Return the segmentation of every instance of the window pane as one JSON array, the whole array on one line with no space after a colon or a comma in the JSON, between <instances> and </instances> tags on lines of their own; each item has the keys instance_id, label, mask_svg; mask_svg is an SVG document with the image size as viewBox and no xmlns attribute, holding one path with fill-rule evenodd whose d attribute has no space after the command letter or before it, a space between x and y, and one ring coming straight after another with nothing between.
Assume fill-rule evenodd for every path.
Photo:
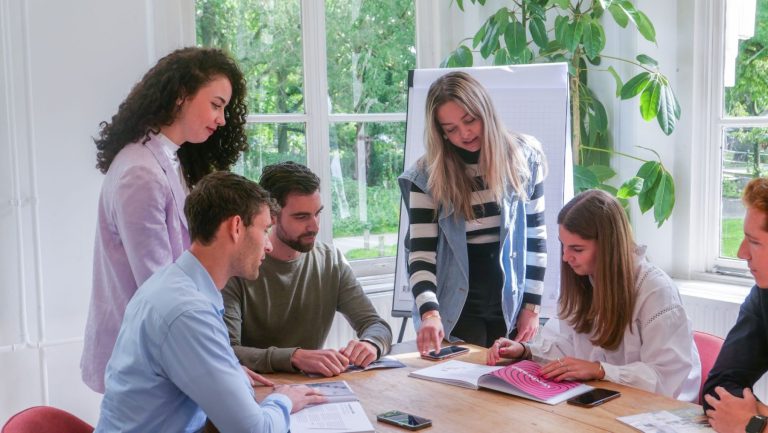
<instances>
[{"instance_id":1,"label":"window pane","mask_svg":"<svg viewBox=\"0 0 768 433\"><path fill-rule=\"evenodd\" d=\"M741 194L746 184L753 178L768 175L768 128L726 128L724 136L722 170L721 242L720 253L721 257L730 258L736 258L737 251L743 236L743 222L745 210L741 202Z\"/></svg>"},{"instance_id":2,"label":"window pane","mask_svg":"<svg viewBox=\"0 0 768 433\"><path fill-rule=\"evenodd\" d=\"M413 0L326 0L326 24L328 67L328 82L332 113L377 113L406 111L406 83L408 70L415 68L415 20Z\"/></svg>"},{"instance_id":3,"label":"window pane","mask_svg":"<svg viewBox=\"0 0 768 433\"><path fill-rule=\"evenodd\" d=\"M245 152L237 167L244 176L257 181L264 166L284 161L290 160L306 165L306 137L304 123L279 123L277 124L248 124L247 131L249 139L249 150Z\"/></svg>"},{"instance_id":4,"label":"window pane","mask_svg":"<svg viewBox=\"0 0 768 433\"><path fill-rule=\"evenodd\" d=\"M400 199L397 177L402 172L405 129L405 122L385 123L334 123L330 130L332 189L332 203L334 243L350 260L368 258L395 256L396 252Z\"/></svg>"},{"instance_id":5,"label":"window pane","mask_svg":"<svg viewBox=\"0 0 768 433\"><path fill-rule=\"evenodd\" d=\"M758 0L754 3L740 0L729 0L727 4L724 73L725 97L725 111L728 116L747 117L768 115L768 35L768 0ZM750 5L756 3L756 9L751 9Z\"/></svg>"},{"instance_id":6,"label":"window pane","mask_svg":"<svg viewBox=\"0 0 768 433\"><path fill-rule=\"evenodd\" d=\"M248 91L248 108L250 113L304 113L300 0L239 0L235 1L213 0L196 0L196 18L197 40L198 45L225 49L237 60L246 78Z\"/></svg>"}]
</instances>

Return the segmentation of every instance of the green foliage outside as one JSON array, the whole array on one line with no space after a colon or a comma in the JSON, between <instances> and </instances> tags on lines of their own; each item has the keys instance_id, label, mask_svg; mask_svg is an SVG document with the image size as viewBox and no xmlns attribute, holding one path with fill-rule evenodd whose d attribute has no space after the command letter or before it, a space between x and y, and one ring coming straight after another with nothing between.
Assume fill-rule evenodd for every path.
<instances>
[{"instance_id":1,"label":"green foliage outside","mask_svg":"<svg viewBox=\"0 0 768 433\"><path fill-rule=\"evenodd\" d=\"M391 257L397 255L397 245L386 245L383 250L380 251L378 247L372 247L368 249L362 248L358 248L350 250L345 253L345 257L349 260L371 259L381 257Z\"/></svg>"},{"instance_id":2,"label":"green foliage outside","mask_svg":"<svg viewBox=\"0 0 768 433\"><path fill-rule=\"evenodd\" d=\"M628 199L636 196L642 213L653 209L654 219L660 227L669 217L675 204L674 179L660 160L647 160L613 151L611 146L607 113L603 104L589 86L593 71L601 78L616 81L615 96L623 100L638 97L640 115L647 121L656 120L664 133L668 135L673 132L681 114L679 104L666 76L661 73L657 61L641 52L633 60L603 54L606 43L603 21L610 18L620 27L634 29L646 40L656 43L655 29L648 17L628 0L510 0L507 6L502 7L489 17L468 43L472 48L463 43L444 60L443 67L467 67L473 64L473 49L496 65L563 62L569 66L574 159L577 164L574 169L574 185L577 191L595 188L603 189L614 194L626 205ZM609 164L612 153L640 160L643 164L635 176L623 182L619 189L607 184L616 174ZM625 81L611 64L618 61L629 63L640 69L639 73ZM457 6L464 11L465 0L456 0ZM487 0L468 0L484 6Z\"/></svg>"},{"instance_id":3,"label":"green foliage outside","mask_svg":"<svg viewBox=\"0 0 768 433\"><path fill-rule=\"evenodd\" d=\"M326 0L326 32L328 103L332 113L392 113L406 111L407 70L415 68L415 22L413 0ZM300 4L298 0L267 2L260 0L196 0L198 45L223 48L234 56L247 76L249 112L261 114L305 113L305 90L302 45ZM360 236L367 227L373 233L396 232L399 219L399 196L396 179L403 169L405 122L345 122L330 124L330 158L336 158L341 170L332 177L333 193L334 236ZM308 142L304 123L276 123L255 123L250 125L249 134L251 146L239 165L246 176L256 180L265 165L280 161L292 160L306 164L308 154L317 147ZM367 185L367 220L362 220L358 207L358 182L361 176ZM317 173L323 178L331 173Z\"/></svg>"},{"instance_id":4,"label":"green foliage outside","mask_svg":"<svg viewBox=\"0 0 768 433\"><path fill-rule=\"evenodd\" d=\"M732 258L736 258L739 246L744 236L743 233L743 219L735 218L730 219L723 219L721 229L721 256Z\"/></svg>"}]
</instances>

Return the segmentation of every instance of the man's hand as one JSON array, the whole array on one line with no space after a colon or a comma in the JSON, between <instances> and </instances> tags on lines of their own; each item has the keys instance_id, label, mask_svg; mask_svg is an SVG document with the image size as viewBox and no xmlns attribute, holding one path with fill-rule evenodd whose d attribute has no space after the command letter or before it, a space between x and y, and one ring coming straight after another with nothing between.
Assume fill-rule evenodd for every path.
<instances>
[{"instance_id":1,"label":"man's hand","mask_svg":"<svg viewBox=\"0 0 768 433\"><path fill-rule=\"evenodd\" d=\"M270 386L271 388L275 384L261 375L251 370L247 367L243 365L241 365L244 372L249 381L250 385L253 387L257 386L257 384L261 384L265 386Z\"/></svg>"},{"instance_id":2,"label":"man's hand","mask_svg":"<svg viewBox=\"0 0 768 433\"><path fill-rule=\"evenodd\" d=\"M310 404L316 404L325 402L326 398L318 391L305 385L280 385L275 388L275 393L283 394L291 400L292 404L292 413L297 412Z\"/></svg>"},{"instance_id":3,"label":"man's hand","mask_svg":"<svg viewBox=\"0 0 768 433\"><path fill-rule=\"evenodd\" d=\"M294 367L304 372L309 373L321 374L326 377L335 376L345 371L349 365L349 359L345 356L335 350L330 349L318 350L310 350L298 349L292 354L291 361Z\"/></svg>"},{"instance_id":4,"label":"man's hand","mask_svg":"<svg viewBox=\"0 0 768 433\"><path fill-rule=\"evenodd\" d=\"M340 350L341 354L348 358L349 363L362 367L366 367L377 358L377 348L372 343L365 341L353 340L349 341L348 345L344 348Z\"/></svg>"},{"instance_id":5,"label":"man's hand","mask_svg":"<svg viewBox=\"0 0 768 433\"><path fill-rule=\"evenodd\" d=\"M705 400L713 408L705 411L711 426L719 433L743 433L751 417L758 414L758 410L757 401L752 392L749 388L745 388L743 392L743 399L733 395L723 387L715 387L715 393L720 400L708 394L704 396Z\"/></svg>"}]
</instances>

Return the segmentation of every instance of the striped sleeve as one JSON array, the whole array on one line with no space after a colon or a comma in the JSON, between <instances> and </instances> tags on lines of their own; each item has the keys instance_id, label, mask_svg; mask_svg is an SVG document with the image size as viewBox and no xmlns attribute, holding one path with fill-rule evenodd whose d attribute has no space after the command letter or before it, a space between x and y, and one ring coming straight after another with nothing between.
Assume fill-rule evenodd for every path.
<instances>
[{"instance_id":1,"label":"striped sleeve","mask_svg":"<svg viewBox=\"0 0 768 433\"><path fill-rule=\"evenodd\" d=\"M431 197L415 185L411 184L408 203L410 239L410 248L408 258L409 283L420 315L428 311L437 310L439 306L436 294L436 254L438 234L438 226L434 219L435 205Z\"/></svg>"},{"instance_id":2,"label":"striped sleeve","mask_svg":"<svg viewBox=\"0 0 768 433\"><path fill-rule=\"evenodd\" d=\"M525 204L525 209L527 226L526 241L526 266L525 289L522 303L540 305L543 293L547 257L546 242L547 238L544 214L545 210L544 185L544 176L541 164L535 164L536 170L531 179L535 181L532 194Z\"/></svg>"}]
</instances>

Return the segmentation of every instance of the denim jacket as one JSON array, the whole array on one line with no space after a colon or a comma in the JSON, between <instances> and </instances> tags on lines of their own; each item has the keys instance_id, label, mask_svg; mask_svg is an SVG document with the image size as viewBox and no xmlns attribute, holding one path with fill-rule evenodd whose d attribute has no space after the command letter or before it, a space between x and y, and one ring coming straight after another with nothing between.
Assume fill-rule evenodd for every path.
<instances>
[{"instance_id":1,"label":"denim jacket","mask_svg":"<svg viewBox=\"0 0 768 433\"><path fill-rule=\"evenodd\" d=\"M468 295L469 275L465 222L464 218L455 218L453 210L451 206L438 209L438 239L436 255L436 288L440 314L446 338L452 342L458 340L450 335L460 316ZM513 330L522 301L525 285L526 253L526 227L525 203L512 188L508 186L508 191L502 199L501 207L500 249L499 260L503 273L502 308L507 328L507 334ZM409 198L412 183L429 195L427 165L417 161L398 178L402 196L407 208L410 208ZM529 197L533 192L534 185L541 180L533 178L541 162L539 154L521 138L520 143L532 174L527 186ZM419 329L421 320L414 302L413 315L415 329ZM410 237L407 233L404 247L407 255L409 253Z\"/></svg>"}]
</instances>

